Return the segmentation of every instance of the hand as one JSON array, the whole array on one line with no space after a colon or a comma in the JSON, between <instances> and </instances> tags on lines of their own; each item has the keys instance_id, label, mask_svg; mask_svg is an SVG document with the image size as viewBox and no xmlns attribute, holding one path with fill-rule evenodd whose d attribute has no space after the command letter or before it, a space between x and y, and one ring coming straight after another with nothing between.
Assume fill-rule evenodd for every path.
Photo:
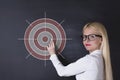
<instances>
[{"instance_id":1,"label":"hand","mask_svg":"<svg viewBox=\"0 0 120 80\"><path fill-rule=\"evenodd\" d=\"M52 38L48 46L47 45L47 49L50 55L55 54L55 46L53 41Z\"/></svg>"}]
</instances>

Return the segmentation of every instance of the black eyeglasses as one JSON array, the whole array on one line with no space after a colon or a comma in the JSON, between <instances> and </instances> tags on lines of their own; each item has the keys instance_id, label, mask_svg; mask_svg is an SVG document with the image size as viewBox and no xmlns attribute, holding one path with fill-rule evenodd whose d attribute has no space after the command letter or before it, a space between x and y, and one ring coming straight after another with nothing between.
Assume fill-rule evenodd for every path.
<instances>
[{"instance_id":1,"label":"black eyeglasses","mask_svg":"<svg viewBox=\"0 0 120 80\"><path fill-rule=\"evenodd\" d=\"M84 41L88 40L87 39L91 41L93 41L98 37L102 38L102 36L100 35L94 34L91 34L87 35L83 35L81 36L83 40Z\"/></svg>"}]
</instances>

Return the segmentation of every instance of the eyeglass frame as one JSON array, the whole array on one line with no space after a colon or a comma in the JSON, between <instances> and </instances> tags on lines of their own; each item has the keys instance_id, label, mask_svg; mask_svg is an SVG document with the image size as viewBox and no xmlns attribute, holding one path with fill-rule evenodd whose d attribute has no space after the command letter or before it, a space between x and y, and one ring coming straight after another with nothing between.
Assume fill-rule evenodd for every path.
<instances>
[{"instance_id":1,"label":"eyeglass frame","mask_svg":"<svg viewBox=\"0 0 120 80\"><path fill-rule=\"evenodd\" d=\"M83 41L89 40L89 41L94 41L96 39L96 37L99 37L102 38L102 36L97 34L81 35ZM89 36L94 36L94 39L92 40L90 38ZM85 36L85 37L84 37ZM84 39L85 38L85 39Z\"/></svg>"}]
</instances>

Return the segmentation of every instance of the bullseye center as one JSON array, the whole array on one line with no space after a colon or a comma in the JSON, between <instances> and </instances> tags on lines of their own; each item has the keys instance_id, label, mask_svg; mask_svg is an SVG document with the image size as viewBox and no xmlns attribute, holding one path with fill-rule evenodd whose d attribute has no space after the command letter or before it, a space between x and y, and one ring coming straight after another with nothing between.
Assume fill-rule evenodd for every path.
<instances>
[{"instance_id":1,"label":"bullseye center","mask_svg":"<svg viewBox=\"0 0 120 80\"><path fill-rule=\"evenodd\" d=\"M48 41L48 39L45 35L45 37L43 37L43 41L46 42Z\"/></svg>"}]
</instances>

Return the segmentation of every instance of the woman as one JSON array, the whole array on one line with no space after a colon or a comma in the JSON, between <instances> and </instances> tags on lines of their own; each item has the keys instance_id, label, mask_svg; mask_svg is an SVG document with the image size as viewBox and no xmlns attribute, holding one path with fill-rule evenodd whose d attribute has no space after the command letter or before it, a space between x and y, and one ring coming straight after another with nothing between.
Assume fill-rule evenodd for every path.
<instances>
[{"instance_id":1,"label":"woman","mask_svg":"<svg viewBox=\"0 0 120 80\"><path fill-rule=\"evenodd\" d=\"M98 22L93 22L86 24L83 28L83 33L82 37L83 41L83 45L85 46L86 50L90 51L89 52L89 54L88 54L82 58L78 59L77 61L70 64L66 66L62 65L62 64L57 57L55 53L55 46L53 41L52 39L50 43L47 47L47 49L51 56L50 55L50 60L51 60L59 76L71 76L75 75L76 76L76 80L113 80L112 73L111 63L110 58L110 54L108 38L107 32L103 24L102 24Z\"/></svg>"}]
</instances>

